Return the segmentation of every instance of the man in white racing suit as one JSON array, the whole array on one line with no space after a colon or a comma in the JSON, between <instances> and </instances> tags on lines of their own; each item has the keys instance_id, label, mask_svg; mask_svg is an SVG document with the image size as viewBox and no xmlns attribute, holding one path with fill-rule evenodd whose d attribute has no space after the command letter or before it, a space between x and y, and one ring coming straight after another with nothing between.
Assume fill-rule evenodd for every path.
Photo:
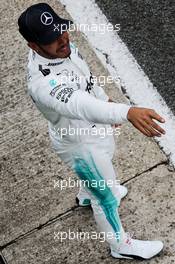
<instances>
[{"instance_id":1,"label":"man in white racing suit","mask_svg":"<svg viewBox=\"0 0 175 264\"><path fill-rule=\"evenodd\" d=\"M78 201L80 205L85 206L91 204L96 222L100 232L104 232L106 240L110 246L112 256L118 258L125 258L132 259L136 257L139 258L148 259L158 254L163 249L163 243L160 241L145 241L133 239L124 231L118 212L118 208L120 201L127 193L126 187L117 184L117 176L114 170L112 162L115 146L113 133L111 133L112 126L129 121L146 136L160 136L166 132L157 124L152 119L165 122L154 110L113 102L99 85L93 82L93 77L86 63L76 47L73 43L69 42L68 28L72 22L59 17L49 5L41 3L30 7L22 13L18 21L19 30L22 35L27 41L30 48L28 62L28 92L37 107L48 121L50 139L56 152L63 161L73 169L83 184L77 196ZM103 130L106 134L102 137L100 133ZM104 182L103 189L100 184Z\"/></svg>"}]
</instances>

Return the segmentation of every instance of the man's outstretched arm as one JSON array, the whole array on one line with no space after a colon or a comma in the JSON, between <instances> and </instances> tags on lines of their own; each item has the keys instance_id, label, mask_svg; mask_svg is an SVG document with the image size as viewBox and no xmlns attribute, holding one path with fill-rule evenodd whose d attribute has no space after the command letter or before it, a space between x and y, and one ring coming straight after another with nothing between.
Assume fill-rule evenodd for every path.
<instances>
[{"instance_id":1,"label":"man's outstretched arm","mask_svg":"<svg viewBox=\"0 0 175 264\"><path fill-rule=\"evenodd\" d=\"M92 96L85 91L80 90L74 82L72 84L71 82L59 85L59 78L52 73L47 76L43 77L43 79L36 83L35 91L33 95L35 100L39 103L46 106L51 110L58 112L62 116L69 118L76 119L85 120L96 123L110 124L114 125L117 124L121 124L127 121L129 121L138 129L144 134L148 136L159 136L164 133L164 130L156 124L153 120L154 118L160 122L164 122L160 116L151 109L135 107L126 104L103 101ZM55 80L55 87L52 87L49 85L51 80Z\"/></svg>"},{"instance_id":2,"label":"man's outstretched arm","mask_svg":"<svg viewBox=\"0 0 175 264\"><path fill-rule=\"evenodd\" d=\"M127 121L127 115L128 111L131 106L126 104L118 103L109 103L108 101L104 101L97 98L85 91L79 89L75 82L61 83L60 78L53 73L50 73L49 75L42 78L30 84L29 90L31 91L31 95L38 105L39 103L41 107L46 107L50 112L55 111L62 116L73 119L86 120L90 122L105 124L110 124L123 123ZM50 85L51 82L52 84L54 79L54 85Z\"/></svg>"}]
</instances>

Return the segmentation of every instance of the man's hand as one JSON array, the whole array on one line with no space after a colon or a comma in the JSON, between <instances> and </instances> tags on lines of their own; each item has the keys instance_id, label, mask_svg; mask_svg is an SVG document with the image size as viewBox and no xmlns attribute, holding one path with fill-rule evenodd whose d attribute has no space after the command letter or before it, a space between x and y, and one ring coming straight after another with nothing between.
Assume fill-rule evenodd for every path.
<instances>
[{"instance_id":1,"label":"man's hand","mask_svg":"<svg viewBox=\"0 0 175 264\"><path fill-rule=\"evenodd\" d=\"M145 135L149 137L157 136L159 137L162 135L160 134L165 134L165 130L160 127L153 119L154 119L162 123L163 123L166 121L160 116L152 109L137 107L131 107L128 112L127 117L127 118L133 125L135 127Z\"/></svg>"}]
</instances>

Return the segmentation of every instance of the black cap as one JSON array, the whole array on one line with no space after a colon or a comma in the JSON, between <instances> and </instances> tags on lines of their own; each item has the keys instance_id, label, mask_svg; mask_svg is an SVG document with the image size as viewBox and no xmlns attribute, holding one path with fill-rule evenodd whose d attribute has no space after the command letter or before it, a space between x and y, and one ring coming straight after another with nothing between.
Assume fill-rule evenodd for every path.
<instances>
[{"instance_id":1,"label":"black cap","mask_svg":"<svg viewBox=\"0 0 175 264\"><path fill-rule=\"evenodd\" d=\"M74 23L70 20L64 19L58 16L54 11L48 4L44 3L40 3L31 6L24 11L20 16L18 20L19 31L25 39L29 42L37 42L35 43L46 45L51 43L57 39L61 34L68 30L70 26L70 25Z\"/></svg>"}]
</instances>

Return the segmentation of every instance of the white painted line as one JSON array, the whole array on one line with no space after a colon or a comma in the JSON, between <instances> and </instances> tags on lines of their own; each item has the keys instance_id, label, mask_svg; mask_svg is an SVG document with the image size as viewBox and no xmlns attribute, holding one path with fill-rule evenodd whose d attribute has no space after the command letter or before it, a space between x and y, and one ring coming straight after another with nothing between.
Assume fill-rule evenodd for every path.
<instances>
[{"instance_id":1,"label":"white painted line","mask_svg":"<svg viewBox=\"0 0 175 264\"><path fill-rule=\"evenodd\" d=\"M82 31L88 40L97 55L105 67L113 77L119 76L121 80L122 85L125 89L131 101L138 106L141 106L155 109L155 110L166 119L166 123L161 125L166 131L166 135L155 139L163 150L169 157L171 162L175 167L175 118L173 114L166 104L164 100L160 95L149 79L145 74L125 45L115 31L106 31L105 35L100 32L89 31L85 30L84 33L82 27ZM60 0L61 3L65 5L67 10L73 18L75 23L79 25L82 24L109 24L108 20L96 4L94 0L78 0L74 1L70 0Z\"/></svg>"}]
</instances>

